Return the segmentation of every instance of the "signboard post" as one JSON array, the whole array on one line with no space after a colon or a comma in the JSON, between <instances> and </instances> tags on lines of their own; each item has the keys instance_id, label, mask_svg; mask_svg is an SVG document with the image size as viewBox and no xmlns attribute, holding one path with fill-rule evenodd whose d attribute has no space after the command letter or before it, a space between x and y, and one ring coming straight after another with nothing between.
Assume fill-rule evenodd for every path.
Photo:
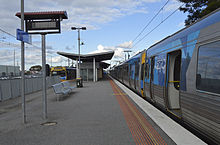
<instances>
[{"instance_id":1,"label":"signboard post","mask_svg":"<svg viewBox=\"0 0 220 145\"><path fill-rule=\"evenodd\" d=\"M60 23L63 19L68 19L66 11L50 11L52 12L46 11L48 12L30 12L24 13L24 18L26 26L26 32L30 34L40 34L42 37L42 78L43 82L42 87L43 85L42 92L42 98L43 118L46 119L47 119L47 105L46 80L46 68L45 70L46 62L46 45L45 36L48 34L56 33L60 33L61 32ZM29 39L25 37L27 37L25 32L17 30L19 35L17 35L18 39L22 41L22 42L29 41ZM16 13L16 16L20 18L21 18L22 14L20 13Z\"/></svg>"},{"instance_id":2,"label":"signboard post","mask_svg":"<svg viewBox=\"0 0 220 145\"><path fill-rule=\"evenodd\" d=\"M21 91L22 105L22 109L23 123L26 123L26 106L25 101L26 103L25 98L25 69L24 54L25 53L24 50L25 45L23 41L21 41ZM24 0L21 0L21 30L25 31L24 30Z\"/></svg>"}]
</instances>

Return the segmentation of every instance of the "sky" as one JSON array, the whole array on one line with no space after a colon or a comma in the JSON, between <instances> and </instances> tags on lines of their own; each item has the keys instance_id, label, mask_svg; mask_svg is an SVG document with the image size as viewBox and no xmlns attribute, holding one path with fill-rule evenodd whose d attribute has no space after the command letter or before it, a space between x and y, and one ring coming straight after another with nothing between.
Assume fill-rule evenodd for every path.
<instances>
[{"instance_id":1,"label":"sky","mask_svg":"<svg viewBox=\"0 0 220 145\"><path fill-rule=\"evenodd\" d=\"M70 27L87 27L87 30L80 31L81 41L86 45L81 45L81 54L104 52L114 50L115 54L112 61L107 61L113 65L120 61L125 61L125 55L124 50L131 50L130 55L133 55L140 51L146 49L155 43L183 28L184 28L184 21L187 15L179 11L176 12L166 20L165 19L177 9L182 4L176 0L170 0L164 8L139 37L134 41L136 37L150 21L167 1L168 0L85 0L29 0L25 1L25 12L52 11L67 11L68 19L61 22L62 27L61 34L54 34L46 35L46 39L47 63L54 66L67 65L67 58L58 55L57 52L78 53L77 31L72 31ZM15 65L20 65L20 42L13 37L16 35L16 29L20 27L20 19L15 16L16 12L20 12L20 0L0 0L0 15L1 19L0 28L0 65ZM25 69L29 69L32 65L41 65L41 39L40 35L34 35L32 38L32 45L25 44ZM148 35L147 34L163 21L163 23ZM12 36L5 33L5 32L14 35ZM14 59L14 51L15 53L15 62Z\"/></svg>"}]
</instances>

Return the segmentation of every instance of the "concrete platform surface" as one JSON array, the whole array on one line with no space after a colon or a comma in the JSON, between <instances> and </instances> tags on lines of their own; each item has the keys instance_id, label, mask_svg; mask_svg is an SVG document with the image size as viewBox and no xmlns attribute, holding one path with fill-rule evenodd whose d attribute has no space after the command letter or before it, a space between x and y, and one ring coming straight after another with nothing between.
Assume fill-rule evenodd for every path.
<instances>
[{"instance_id":1,"label":"concrete platform surface","mask_svg":"<svg viewBox=\"0 0 220 145\"><path fill-rule=\"evenodd\" d=\"M21 98L12 99L5 102L0 102L0 145L128 145L143 144L154 144L150 141L145 143L144 137L153 136L146 133L147 128L145 122L148 121L158 134L164 141L163 144L175 144L170 137L165 134L146 114L128 98L123 98L131 101L128 105L132 111L126 113L126 104L121 104L118 99L118 97L115 91L116 86L112 85L109 80L105 80L94 83L92 82L85 82L83 88L75 88L70 95L63 97L60 101L56 101L56 96L51 88L47 90L48 98L48 120L42 120L42 93L38 92L27 95L27 124L23 125L22 121L21 106L20 102ZM131 123L133 126L129 125L129 120L126 119L130 117L140 124ZM45 122L52 122L57 124L50 124L46 126L40 124ZM134 133L131 129L137 128L137 132L142 127L141 132ZM132 118L132 113L134 114Z\"/></svg>"}]
</instances>

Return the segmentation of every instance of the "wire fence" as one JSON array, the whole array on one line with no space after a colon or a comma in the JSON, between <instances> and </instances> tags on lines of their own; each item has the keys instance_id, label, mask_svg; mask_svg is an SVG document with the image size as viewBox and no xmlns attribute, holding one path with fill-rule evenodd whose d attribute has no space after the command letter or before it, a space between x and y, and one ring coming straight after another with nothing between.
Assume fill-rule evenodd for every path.
<instances>
[{"instance_id":1,"label":"wire fence","mask_svg":"<svg viewBox=\"0 0 220 145\"><path fill-rule=\"evenodd\" d=\"M21 63L21 42L16 39L16 36L0 28L0 78L8 76L18 76L20 75ZM29 44L25 43L25 70L28 71L31 66L37 65L41 65L42 60L41 41L36 41L35 39L34 44ZM56 54L57 51L48 46L46 50L47 54L47 63L51 66L65 66L70 65L73 63L72 62Z\"/></svg>"}]
</instances>

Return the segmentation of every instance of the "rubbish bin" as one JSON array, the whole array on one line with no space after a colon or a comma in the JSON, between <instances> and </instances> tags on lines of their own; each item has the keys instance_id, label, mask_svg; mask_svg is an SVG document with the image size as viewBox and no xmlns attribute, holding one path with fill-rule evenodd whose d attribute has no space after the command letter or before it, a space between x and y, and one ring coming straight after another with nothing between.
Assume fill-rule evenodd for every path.
<instances>
[{"instance_id":1,"label":"rubbish bin","mask_svg":"<svg viewBox=\"0 0 220 145\"><path fill-rule=\"evenodd\" d=\"M77 88L82 87L83 87L83 83L82 78L77 78L76 80L76 84Z\"/></svg>"}]
</instances>

